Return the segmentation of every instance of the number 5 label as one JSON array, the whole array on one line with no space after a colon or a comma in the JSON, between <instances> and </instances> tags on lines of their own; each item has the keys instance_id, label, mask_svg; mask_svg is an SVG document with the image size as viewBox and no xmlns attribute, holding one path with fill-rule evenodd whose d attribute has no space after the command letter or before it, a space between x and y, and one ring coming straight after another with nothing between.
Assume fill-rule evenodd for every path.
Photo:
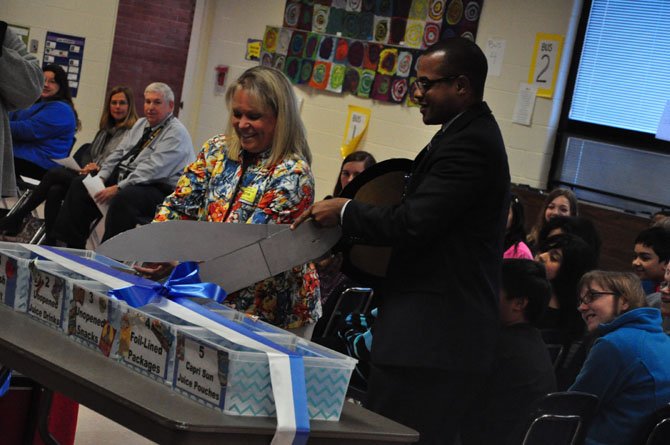
<instances>
[{"instance_id":1,"label":"number 5 label","mask_svg":"<svg viewBox=\"0 0 670 445\"><path fill-rule=\"evenodd\" d=\"M538 97L552 98L553 96L563 46L564 36L553 34L537 33L534 48L533 56L529 74L528 83L538 88L537 93Z\"/></svg>"}]
</instances>

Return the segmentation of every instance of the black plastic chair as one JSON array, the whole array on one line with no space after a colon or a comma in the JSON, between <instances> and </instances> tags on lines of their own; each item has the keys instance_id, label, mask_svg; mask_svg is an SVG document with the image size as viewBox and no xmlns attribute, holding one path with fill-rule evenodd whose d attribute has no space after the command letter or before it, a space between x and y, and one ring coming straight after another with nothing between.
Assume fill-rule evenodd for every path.
<instances>
[{"instance_id":1,"label":"black plastic chair","mask_svg":"<svg viewBox=\"0 0 670 445\"><path fill-rule=\"evenodd\" d=\"M646 445L665 445L670 444L670 417L667 417L658 422L654 427L647 440Z\"/></svg>"},{"instance_id":2,"label":"black plastic chair","mask_svg":"<svg viewBox=\"0 0 670 445\"><path fill-rule=\"evenodd\" d=\"M646 445L665 445L670 444L670 404L665 405L653 413L648 422L645 422L640 433L638 443Z\"/></svg>"},{"instance_id":3,"label":"black plastic chair","mask_svg":"<svg viewBox=\"0 0 670 445\"><path fill-rule=\"evenodd\" d=\"M353 287L346 289L340 294L331 314L327 315L328 319L326 326L323 332L323 337L327 337L334 334L340 322L349 314L356 312L360 314L366 314L368 310L374 293L373 289L364 287Z\"/></svg>"},{"instance_id":4,"label":"black plastic chair","mask_svg":"<svg viewBox=\"0 0 670 445\"><path fill-rule=\"evenodd\" d=\"M588 428L595 414L599 401L597 396L590 394L578 392L559 392L548 394L536 403L525 423L522 445L579 445L583 444Z\"/></svg>"},{"instance_id":5,"label":"black plastic chair","mask_svg":"<svg viewBox=\"0 0 670 445\"><path fill-rule=\"evenodd\" d=\"M555 370L558 367L562 360L564 352L564 347L560 344L545 344L550 357L550 359Z\"/></svg>"},{"instance_id":6,"label":"black plastic chair","mask_svg":"<svg viewBox=\"0 0 670 445\"><path fill-rule=\"evenodd\" d=\"M8 210L4 216L8 216L12 214L18 209L23 206L40 182L38 179L24 176L20 176L16 178L19 195L17 200ZM91 147L91 143L84 143L72 156L75 160L81 166L85 159L89 157ZM44 240L46 233L44 221L43 220L28 242L30 244L39 244ZM77 139L75 137L70 152L71 154ZM33 210L33 214L37 219L37 212Z\"/></svg>"},{"instance_id":7,"label":"black plastic chair","mask_svg":"<svg viewBox=\"0 0 670 445\"><path fill-rule=\"evenodd\" d=\"M90 158L90 153L92 145L91 143L82 144L72 156L75 161L79 164L79 166L83 168L87 162Z\"/></svg>"}]
</instances>

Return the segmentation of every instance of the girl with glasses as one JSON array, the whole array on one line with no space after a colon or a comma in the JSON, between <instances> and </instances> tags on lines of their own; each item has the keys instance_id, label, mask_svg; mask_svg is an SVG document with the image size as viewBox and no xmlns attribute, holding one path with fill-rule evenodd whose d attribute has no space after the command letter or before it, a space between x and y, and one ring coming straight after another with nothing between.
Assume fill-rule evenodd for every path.
<instances>
[{"instance_id":1,"label":"girl with glasses","mask_svg":"<svg viewBox=\"0 0 670 445\"><path fill-rule=\"evenodd\" d=\"M638 277L632 273L592 271L581 278L578 308L589 332L597 336L582 369L570 390L590 393L599 396L600 403L585 441L586 445L606 443L612 445L637 443L639 431L653 412L670 402L670 337L663 333L661 325L661 314L658 309L646 307L645 295Z\"/></svg>"}]
</instances>

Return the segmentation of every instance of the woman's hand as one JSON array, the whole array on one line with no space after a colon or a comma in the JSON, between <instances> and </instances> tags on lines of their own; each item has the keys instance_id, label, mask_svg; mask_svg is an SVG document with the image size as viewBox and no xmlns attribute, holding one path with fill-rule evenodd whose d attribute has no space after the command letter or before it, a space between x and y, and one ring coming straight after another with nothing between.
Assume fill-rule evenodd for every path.
<instances>
[{"instance_id":1,"label":"woman's hand","mask_svg":"<svg viewBox=\"0 0 670 445\"><path fill-rule=\"evenodd\" d=\"M101 168L94 162L90 162L92 163L89 163L85 166L79 171L80 175L86 175L92 172L97 172Z\"/></svg>"},{"instance_id":2,"label":"woman's hand","mask_svg":"<svg viewBox=\"0 0 670 445\"><path fill-rule=\"evenodd\" d=\"M136 270L136 274L152 280L157 281L167 277L178 263L176 262L168 262L164 263L144 263L140 266L136 265L132 267Z\"/></svg>"}]
</instances>

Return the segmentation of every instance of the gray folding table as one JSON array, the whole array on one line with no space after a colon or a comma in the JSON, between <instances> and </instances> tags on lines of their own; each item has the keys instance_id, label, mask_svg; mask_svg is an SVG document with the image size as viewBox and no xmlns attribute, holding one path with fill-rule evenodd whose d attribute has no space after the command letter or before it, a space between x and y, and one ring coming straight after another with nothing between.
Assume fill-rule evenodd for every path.
<instances>
[{"instance_id":1,"label":"gray folding table","mask_svg":"<svg viewBox=\"0 0 670 445\"><path fill-rule=\"evenodd\" d=\"M149 439L162 444L268 444L275 431L275 419L268 418L229 416L208 408L175 393L164 385L136 373L122 365L76 343L63 334L5 306L0 305L0 364L7 366L36 381L45 387L63 394ZM391 444L416 442L419 434L413 430L346 401L339 422L311 421L310 444Z\"/></svg>"}]
</instances>

